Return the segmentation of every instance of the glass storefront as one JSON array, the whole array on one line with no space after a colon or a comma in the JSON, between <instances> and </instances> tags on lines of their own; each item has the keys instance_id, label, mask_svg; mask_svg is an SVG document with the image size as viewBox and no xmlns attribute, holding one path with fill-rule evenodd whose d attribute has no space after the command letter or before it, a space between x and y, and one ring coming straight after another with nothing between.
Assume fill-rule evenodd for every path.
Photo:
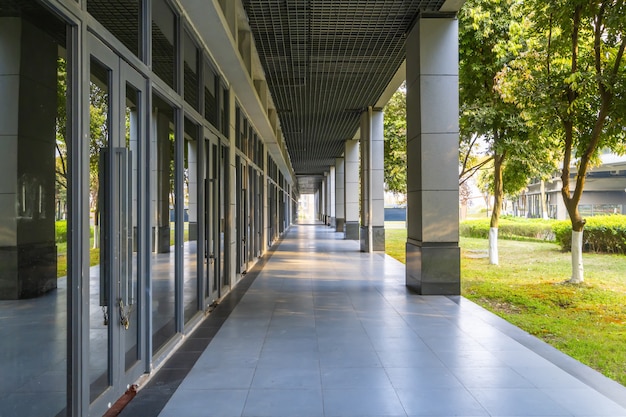
<instances>
[{"instance_id":1,"label":"glass storefront","mask_svg":"<svg viewBox=\"0 0 626 417\"><path fill-rule=\"evenodd\" d=\"M266 158L262 140L240 106L237 117L231 113L231 90L194 33L166 0L141 1L137 0L84 0L78 4L54 0L33 1L5 0L0 8L0 296L0 416L57 416L102 415L140 375L150 371L202 317L202 313L230 289L263 251L267 241L264 211L269 199L271 213L278 214L277 177L272 180L273 193L266 193L264 166ZM231 118L239 125L237 146L230 141ZM143 8L150 3L151 14Z\"/></svg>"}]
</instances>

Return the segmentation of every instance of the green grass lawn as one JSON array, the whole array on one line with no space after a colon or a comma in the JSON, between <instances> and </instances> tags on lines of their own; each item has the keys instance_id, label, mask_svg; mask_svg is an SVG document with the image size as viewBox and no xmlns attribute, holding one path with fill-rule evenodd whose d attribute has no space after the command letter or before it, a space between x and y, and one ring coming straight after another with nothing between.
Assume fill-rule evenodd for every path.
<instances>
[{"instance_id":1,"label":"green grass lawn","mask_svg":"<svg viewBox=\"0 0 626 417\"><path fill-rule=\"evenodd\" d=\"M499 240L500 266L489 265L487 255L488 243L486 239L461 238L461 269L462 295L495 313L507 320L620 383L626 386L626 255L584 254L585 283L581 285L562 284L571 274L570 254L561 251L557 244L542 242ZM404 263L405 229L387 229L386 234L386 252Z\"/></svg>"}]
</instances>

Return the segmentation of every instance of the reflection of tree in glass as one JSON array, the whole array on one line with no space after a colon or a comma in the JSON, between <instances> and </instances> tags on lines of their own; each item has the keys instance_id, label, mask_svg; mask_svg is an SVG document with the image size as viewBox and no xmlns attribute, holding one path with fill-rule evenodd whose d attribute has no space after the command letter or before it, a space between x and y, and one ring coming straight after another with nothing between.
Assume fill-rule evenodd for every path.
<instances>
[{"instance_id":1,"label":"reflection of tree in glass","mask_svg":"<svg viewBox=\"0 0 626 417\"><path fill-rule=\"evenodd\" d=\"M92 81L90 84L90 145L89 149L90 177L90 209L94 214L94 239L93 248L98 247L99 241L99 217L100 213L99 194L100 151L108 146L107 141L109 136L108 117L109 96L107 91Z\"/></svg>"},{"instance_id":2,"label":"reflection of tree in glass","mask_svg":"<svg viewBox=\"0 0 626 417\"><path fill-rule=\"evenodd\" d=\"M61 204L59 205L64 208L67 200L67 156L66 133L66 123L67 119L66 110L67 75L66 68L66 61L60 57L57 62L57 106L56 129L56 146L55 165L56 169L55 186L56 201ZM57 210L57 219L64 218L65 211Z\"/></svg>"}]
</instances>

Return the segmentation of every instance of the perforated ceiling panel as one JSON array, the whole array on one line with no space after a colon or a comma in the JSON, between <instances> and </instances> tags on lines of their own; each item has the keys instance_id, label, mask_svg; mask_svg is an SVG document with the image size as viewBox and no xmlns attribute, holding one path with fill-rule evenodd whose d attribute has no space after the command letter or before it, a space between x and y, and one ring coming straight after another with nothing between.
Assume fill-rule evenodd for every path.
<instances>
[{"instance_id":1,"label":"perforated ceiling panel","mask_svg":"<svg viewBox=\"0 0 626 417\"><path fill-rule=\"evenodd\" d=\"M444 0L242 0L279 117L294 170L298 174L322 174L342 154L345 140L352 138L358 129L361 110L375 104L405 58L405 38L421 11L439 11Z\"/></svg>"}]
</instances>

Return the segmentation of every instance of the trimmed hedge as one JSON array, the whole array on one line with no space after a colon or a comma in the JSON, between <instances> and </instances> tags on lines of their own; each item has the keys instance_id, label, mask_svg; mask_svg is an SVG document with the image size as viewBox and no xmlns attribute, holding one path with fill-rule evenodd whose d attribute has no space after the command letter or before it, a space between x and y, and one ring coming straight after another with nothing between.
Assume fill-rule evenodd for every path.
<instances>
[{"instance_id":1,"label":"trimmed hedge","mask_svg":"<svg viewBox=\"0 0 626 417\"><path fill-rule=\"evenodd\" d=\"M498 234L499 238L517 240L523 239L534 240L554 240L554 234L552 230L552 223L555 221L539 219L530 219L517 217L503 216L499 221ZM490 218L484 218L486 219L468 220L461 222L459 231L461 236L476 238L488 238L490 226Z\"/></svg>"},{"instance_id":2,"label":"trimmed hedge","mask_svg":"<svg viewBox=\"0 0 626 417\"><path fill-rule=\"evenodd\" d=\"M571 251L571 223L568 219L563 221L519 218L506 216L500 219L498 231L499 238L515 240L539 240L556 241L564 251ZM583 252L626 254L626 215L608 215L606 216L596 216L587 218L584 231ZM461 221L459 231L461 236L488 239L490 218L474 220Z\"/></svg>"},{"instance_id":3,"label":"trimmed hedge","mask_svg":"<svg viewBox=\"0 0 626 417\"><path fill-rule=\"evenodd\" d=\"M67 221L65 220L59 220L55 222L55 239L56 243L63 243L67 242Z\"/></svg>"},{"instance_id":4,"label":"trimmed hedge","mask_svg":"<svg viewBox=\"0 0 626 417\"><path fill-rule=\"evenodd\" d=\"M608 215L606 216L596 216L587 218L583 233L583 252L626 254L626 215ZM567 251L571 250L571 221L562 221L554 222L553 229L556 240L563 250Z\"/></svg>"}]
</instances>

